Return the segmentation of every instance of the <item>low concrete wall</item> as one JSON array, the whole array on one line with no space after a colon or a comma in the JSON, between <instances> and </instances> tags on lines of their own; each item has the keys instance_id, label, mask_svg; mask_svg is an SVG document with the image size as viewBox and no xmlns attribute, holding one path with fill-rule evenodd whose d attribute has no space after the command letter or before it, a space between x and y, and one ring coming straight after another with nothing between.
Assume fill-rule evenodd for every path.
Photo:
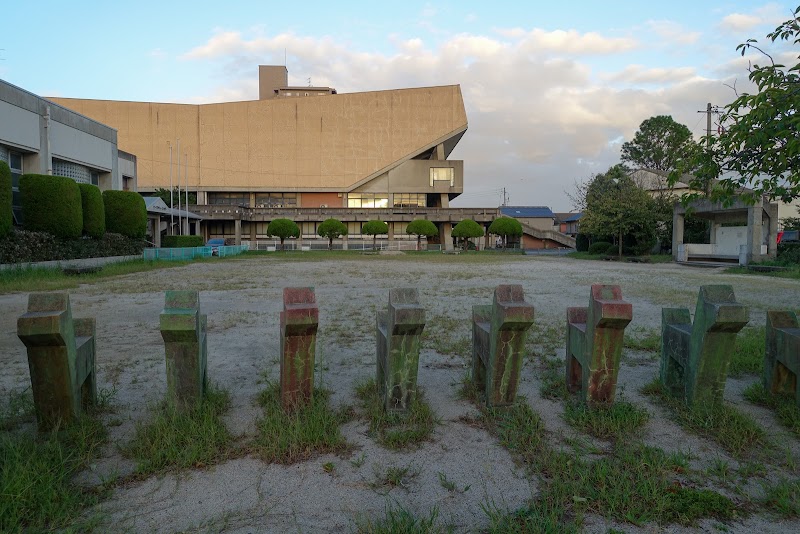
<instances>
[{"instance_id":1,"label":"low concrete wall","mask_svg":"<svg viewBox=\"0 0 800 534\"><path fill-rule=\"evenodd\" d=\"M0 269L31 268L54 268L77 267L83 267L102 266L108 264L134 260L142 259L142 255L134 255L132 256L125 256L105 257L63 260L25 263L7 264L0 264Z\"/></svg>"}]
</instances>

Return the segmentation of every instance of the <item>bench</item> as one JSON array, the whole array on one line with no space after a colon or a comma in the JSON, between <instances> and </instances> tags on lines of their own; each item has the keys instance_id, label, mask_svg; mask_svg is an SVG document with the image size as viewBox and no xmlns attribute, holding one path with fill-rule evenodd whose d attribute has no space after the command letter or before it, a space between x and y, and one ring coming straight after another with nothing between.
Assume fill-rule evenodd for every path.
<instances>
[{"instance_id":1,"label":"bench","mask_svg":"<svg viewBox=\"0 0 800 534\"><path fill-rule=\"evenodd\" d=\"M473 326L472 349L472 379L476 389L485 393L486 405L490 407L508 406L514 404L520 374L527 331L533 323L534 307L525 301L522 285L500 285L495 289L492 305L473 305L472 322Z\"/></svg>"},{"instance_id":2,"label":"bench","mask_svg":"<svg viewBox=\"0 0 800 534\"><path fill-rule=\"evenodd\" d=\"M165 306L160 315L160 331L165 344L165 352L167 379L167 401L171 406L181 409L194 406L202 400L207 386L207 316L200 313L199 293L195 291L167 291L165 295Z\"/></svg>"},{"instance_id":3,"label":"bench","mask_svg":"<svg viewBox=\"0 0 800 534\"><path fill-rule=\"evenodd\" d=\"M68 293L44 293L29 295L28 312L18 318L18 337L26 346L39 431L54 429L62 422L67 423L79 416L81 410L96 404L95 340L95 320L91 318L73 318Z\"/></svg>"},{"instance_id":4,"label":"bench","mask_svg":"<svg viewBox=\"0 0 800 534\"><path fill-rule=\"evenodd\" d=\"M281 349L280 368L280 382L281 402L284 410L291 411L300 406L310 403L313 393L316 335L318 328L319 312L313 287L283 289L283 309L280 313L280 345Z\"/></svg>"},{"instance_id":5,"label":"bench","mask_svg":"<svg viewBox=\"0 0 800 534\"><path fill-rule=\"evenodd\" d=\"M800 327L797 316L793 311L768 311L766 323L766 342L764 376L764 385L766 390L771 393L787 393L794 396L799 409L800 407Z\"/></svg>"},{"instance_id":6,"label":"bench","mask_svg":"<svg viewBox=\"0 0 800 534\"><path fill-rule=\"evenodd\" d=\"M415 396L420 348L420 337L425 325L425 310L420 306L417 288L390 289L388 311L378 311L376 319L377 369L377 383L382 403L387 412L406 412Z\"/></svg>"},{"instance_id":7,"label":"bench","mask_svg":"<svg viewBox=\"0 0 800 534\"><path fill-rule=\"evenodd\" d=\"M571 307L567 309L566 361L566 384L569 392L576 393L582 401L591 404L609 404L614 400L625 329L632 319L632 305L622 299L621 288L616 285L602 285L596 284L591 287L588 307Z\"/></svg>"},{"instance_id":8,"label":"bench","mask_svg":"<svg viewBox=\"0 0 800 534\"><path fill-rule=\"evenodd\" d=\"M748 308L736 302L731 285L707 285L700 288L693 323L688 308L662 308L662 332L660 378L668 393L683 400L688 406L709 407L722 403L729 362L734 350L736 335L749 321Z\"/></svg>"}]
</instances>

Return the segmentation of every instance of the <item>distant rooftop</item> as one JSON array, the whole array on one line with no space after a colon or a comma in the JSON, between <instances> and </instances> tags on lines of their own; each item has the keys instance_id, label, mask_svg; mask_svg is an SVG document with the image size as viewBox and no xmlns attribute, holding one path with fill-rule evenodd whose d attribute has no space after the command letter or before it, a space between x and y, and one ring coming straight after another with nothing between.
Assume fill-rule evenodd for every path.
<instances>
[{"instance_id":1,"label":"distant rooftop","mask_svg":"<svg viewBox=\"0 0 800 534\"><path fill-rule=\"evenodd\" d=\"M554 218L554 214L550 208L546 206L529 206L525 207L519 206L501 206L500 210L502 214L509 217L520 218Z\"/></svg>"}]
</instances>

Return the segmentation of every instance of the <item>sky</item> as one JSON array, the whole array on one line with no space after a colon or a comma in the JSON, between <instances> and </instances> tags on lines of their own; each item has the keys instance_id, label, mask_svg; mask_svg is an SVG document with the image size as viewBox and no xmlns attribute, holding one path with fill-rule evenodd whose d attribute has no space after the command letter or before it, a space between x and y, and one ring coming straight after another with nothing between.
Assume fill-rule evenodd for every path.
<instances>
[{"instance_id":1,"label":"sky","mask_svg":"<svg viewBox=\"0 0 800 534\"><path fill-rule=\"evenodd\" d=\"M467 207L495 207L503 202L503 188L510 206L548 206L555 211L570 211L573 207L567 195L576 185L620 162L620 144L631 139L642 121L655 115L669 115L689 128L698 140L706 131L705 104L724 105L748 88L747 65L765 61L756 55L741 56L735 46L756 37L776 59L797 59L797 53L766 42L766 34L791 16L796 4L737 0L606 1L515 1L289 2L194 0L153 1L41 0L32 5L14 1L3 8L4 30L0 35L0 78L42 96L141 101L199 103L258 99L258 64L287 64L290 85L332 86L340 93L455 84L460 84L470 127L449 158L464 160L464 193L451 205Z\"/></svg>"}]
</instances>

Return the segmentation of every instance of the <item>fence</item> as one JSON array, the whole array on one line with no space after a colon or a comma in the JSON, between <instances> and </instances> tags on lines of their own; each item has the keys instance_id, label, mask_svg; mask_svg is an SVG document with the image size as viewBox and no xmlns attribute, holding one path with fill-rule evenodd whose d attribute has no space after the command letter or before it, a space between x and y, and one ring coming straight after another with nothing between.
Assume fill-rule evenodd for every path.
<instances>
[{"instance_id":1,"label":"fence","mask_svg":"<svg viewBox=\"0 0 800 534\"><path fill-rule=\"evenodd\" d=\"M228 256L237 255L249 249L249 244L245 244L238 246L216 246L165 248L146 248L143 252L143 259L148 260L189 260L200 257L203 258L217 255L221 257ZM215 249L218 254L213 254Z\"/></svg>"},{"instance_id":2,"label":"fence","mask_svg":"<svg viewBox=\"0 0 800 534\"><path fill-rule=\"evenodd\" d=\"M376 250L383 251L393 250L410 251L417 250L417 241L397 241L389 242L385 240L378 240L373 248L372 240L357 240L349 241L345 244L342 240L335 240L332 245L331 250L368 251ZM283 243L286 251L303 251L328 250L328 242L319 240L298 242L293 240L288 240ZM280 240L260 240L247 242L250 250L271 251L281 250ZM419 250L434 251L440 251L443 247L438 244L427 244L423 241Z\"/></svg>"}]
</instances>

